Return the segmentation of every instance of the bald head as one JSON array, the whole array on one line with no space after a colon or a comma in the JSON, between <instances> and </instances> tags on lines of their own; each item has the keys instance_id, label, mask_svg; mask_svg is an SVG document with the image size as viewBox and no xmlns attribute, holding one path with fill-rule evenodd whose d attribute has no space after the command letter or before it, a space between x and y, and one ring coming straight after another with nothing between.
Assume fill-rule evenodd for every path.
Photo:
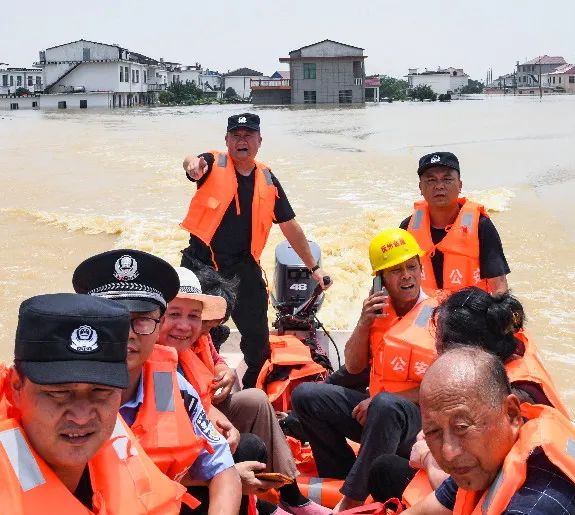
<instances>
[{"instance_id":1,"label":"bald head","mask_svg":"<svg viewBox=\"0 0 575 515\"><path fill-rule=\"evenodd\" d=\"M461 489L480 491L486 489L494 479L506 456L516 441L522 421L518 399L511 392L505 370L499 358L479 348L466 346L451 349L440 356L427 370L420 387L420 402L423 432L431 452L442 469L451 475Z\"/></svg>"},{"instance_id":2,"label":"bald head","mask_svg":"<svg viewBox=\"0 0 575 515\"><path fill-rule=\"evenodd\" d=\"M421 384L420 395L421 404L425 404L425 398L436 395L438 391L452 390L457 391L462 395L471 395L494 407L499 405L511 392L509 381L503 364L498 357L479 348L464 346L452 348L441 355L428 369Z\"/></svg>"}]
</instances>

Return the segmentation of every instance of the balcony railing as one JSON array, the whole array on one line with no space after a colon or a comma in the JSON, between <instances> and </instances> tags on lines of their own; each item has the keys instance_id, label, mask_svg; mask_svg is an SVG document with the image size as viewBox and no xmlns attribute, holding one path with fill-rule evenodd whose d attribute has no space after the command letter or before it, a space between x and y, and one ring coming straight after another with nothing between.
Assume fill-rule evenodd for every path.
<instances>
[{"instance_id":1,"label":"balcony railing","mask_svg":"<svg viewBox=\"0 0 575 515\"><path fill-rule=\"evenodd\" d=\"M163 91L164 91L167 89L167 85L165 84L148 84L148 89L147 87L148 92Z\"/></svg>"},{"instance_id":2,"label":"balcony railing","mask_svg":"<svg viewBox=\"0 0 575 515\"><path fill-rule=\"evenodd\" d=\"M289 79L250 79L250 89L287 89L291 88Z\"/></svg>"},{"instance_id":3,"label":"balcony railing","mask_svg":"<svg viewBox=\"0 0 575 515\"><path fill-rule=\"evenodd\" d=\"M361 86L363 82L363 78L354 78L354 85L359 86Z\"/></svg>"}]
</instances>

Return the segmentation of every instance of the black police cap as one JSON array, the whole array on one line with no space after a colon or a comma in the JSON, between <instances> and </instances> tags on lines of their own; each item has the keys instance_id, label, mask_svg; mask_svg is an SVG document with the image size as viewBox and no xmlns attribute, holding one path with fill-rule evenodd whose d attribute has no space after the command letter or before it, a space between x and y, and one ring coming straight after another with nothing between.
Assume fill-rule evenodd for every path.
<instances>
[{"instance_id":1,"label":"black police cap","mask_svg":"<svg viewBox=\"0 0 575 515\"><path fill-rule=\"evenodd\" d=\"M105 252L91 257L82 262L75 270L72 279L74 290L78 293L84 293L116 300L122 303L132 312L148 312L159 308L163 312L170 301L177 295L179 287L179 279L176 271L169 263L158 257L146 252L130 249L120 249Z\"/></svg>"},{"instance_id":2,"label":"black police cap","mask_svg":"<svg viewBox=\"0 0 575 515\"><path fill-rule=\"evenodd\" d=\"M119 303L106 299L69 293L60 293L36 296L26 300L20 306L15 342L15 360L19 361L23 373L33 382L39 384L88 383L105 385L125 389L129 383L126 361L130 319L129 311Z\"/></svg>"},{"instance_id":3,"label":"black police cap","mask_svg":"<svg viewBox=\"0 0 575 515\"><path fill-rule=\"evenodd\" d=\"M228 119L227 132L236 129L241 128L245 128L260 132L260 119L258 115L250 113L242 113L242 114L230 116Z\"/></svg>"},{"instance_id":4,"label":"black police cap","mask_svg":"<svg viewBox=\"0 0 575 515\"><path fill-rule=\"evenodd\" d=\"M441 166L450 168L460 173L460 170L458 158L451 152L437 152L425 155L419 160L419 164L417 172L420 177L425 170L434 167L441 167Z\"/></svg>"}]
</instances>

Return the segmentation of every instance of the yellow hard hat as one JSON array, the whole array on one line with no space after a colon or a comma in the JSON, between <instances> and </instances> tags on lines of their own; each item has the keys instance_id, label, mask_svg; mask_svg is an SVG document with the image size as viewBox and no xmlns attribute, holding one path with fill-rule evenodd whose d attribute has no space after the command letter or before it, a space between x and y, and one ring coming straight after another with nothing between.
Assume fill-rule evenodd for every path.
<instances>
[{"instance_id":1,"label":"yellow hard hat","mask_svg":"<svg viewBox=\"0 0 575 515\"><path fill-rule=\"evenodd\" d=\"M426 253L420 247L416 240L408 231L398 228L391 228L383 231L373 238L369 246L369 256L374 276L379 271L398 265L416 256L422 256Z\"/></svg>"}]
</instances>

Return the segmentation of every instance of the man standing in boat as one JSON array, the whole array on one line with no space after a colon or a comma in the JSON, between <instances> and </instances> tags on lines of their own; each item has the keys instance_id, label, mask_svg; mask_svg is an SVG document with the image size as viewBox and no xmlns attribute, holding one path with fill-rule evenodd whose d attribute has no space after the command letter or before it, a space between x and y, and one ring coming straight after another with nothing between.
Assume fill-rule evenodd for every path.
<instances>
[{"instance_id":1,"label":"man standing in boat","mask_svg":"<svg viewBox=\"0 0 575 515\"><path fill-rule=\"evenodd\" d=\"M497 230L490 219L484 207L459 196L462 186L459 161L452 152L436 152L424 156L420 159L417 172L419 177L419 189L425 199L415 203L413 213L400 224L401 228L410 231L426 254L422 259L423 271L422 286L431 289L444 289L448 291L455 291L468 286L476 286L492 293L505 293L508 289L506 276L510 271Z\"/></svg>"},{"instance_id":2,"label":"man standing in boat","mask_svg":"<svg viewBox=\"0 0 575 515\"><path fill-rule=\"evenodd\" d=\"M188 267L191 257L215 268L225 277L237 276L240 280L237 303L231 316L242 336L240 345L247 367L243 380L244 388L254 387L261 367L269 355L269 334L267 318L267 291L259 261L273 223L277 223L289 243L300 257L312 276L322 287L325 274L313 257L306 236L295 218L295 214L280 183L267 166L255 160L262 141L259 116L249 113L229 116L225 139L227 152L214 151L184 158L183 166L189 179L197 184L197 191L191 201L187 215L181 225L190 233L190 245L183 251L182 266Z\"/></svg>"}]
</instances>

